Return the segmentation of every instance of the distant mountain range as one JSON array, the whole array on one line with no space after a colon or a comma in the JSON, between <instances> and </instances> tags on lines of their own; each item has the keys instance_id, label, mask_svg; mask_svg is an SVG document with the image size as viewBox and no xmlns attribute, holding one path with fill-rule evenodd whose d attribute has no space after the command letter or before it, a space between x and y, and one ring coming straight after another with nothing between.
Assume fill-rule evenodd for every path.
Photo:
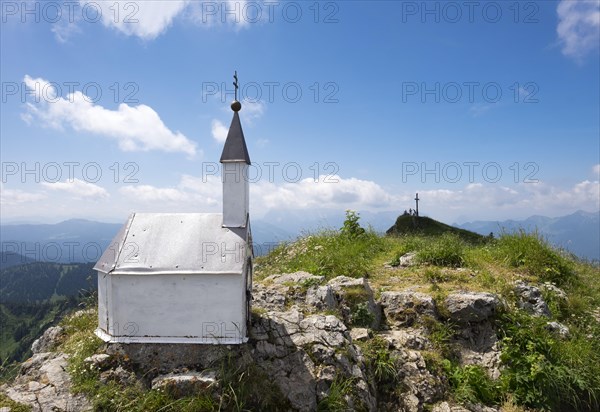
<instances>
[{"instance_id":1,"label":"distant mountain range","mask_svg":"<svg viewBox=\"0 0 600 412\"><path fill-rule=\"evenodd\" d=\"M529 232L537 230L542 235L546 237L548 241L558 247L563 248L578 256L592 260L600 261L600 211L594 213L578 211L569 215L553 218L542 216L532 216L523 220L487 221L474 221L455 226L485 235L491 232L496 236L504 232L511 232L521 229Z\"/></svg>"},{"instance_id":2,"label":"distant mountain range","mask_svg":"<svg viewBox=\"0 0 600 412\"><path fill-rule=\"evenodd\" d=\"M97 261L103 251L108 245L121 226L120 224L104 223L80 219L73 219L54 224L9 224L0 226L1 248L2 254L0 264L1 268L33 261L43 261L57 263L88 262Z\"/></svg>"}]
</instances>

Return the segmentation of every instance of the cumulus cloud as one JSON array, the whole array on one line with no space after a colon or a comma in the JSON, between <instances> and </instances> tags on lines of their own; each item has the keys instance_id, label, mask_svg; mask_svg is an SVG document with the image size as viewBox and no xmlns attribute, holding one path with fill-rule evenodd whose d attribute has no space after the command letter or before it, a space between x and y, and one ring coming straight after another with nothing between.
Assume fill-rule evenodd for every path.
<instances>
[{"instance_id":1,"label":"cumulus cloud","mask_svg":"<svg viewBox=\"0 0 600 412\"><path fill-rule=\"evenodd\" d=\"M179 202L188 200L186 193L174 188L160 188L150 185L140 185L136 186L127 186L120 189L120 193L132 198L145 202Z\"/></svg>"},{"instance_id":2,"label":"cumulus cloud","mask_svg":"<svg viewBox=\"0 0 600 412\"><path fill-rule=\"evenodd\" d=\"M252 101L245 99L242 103L242 108L241 115L245 120L251 124L256 120L262 117L266 109L265 103L262 100Z\"/></svg>"},{"instance_id":3,"label":"cumulus cloud","mask_svg":"<svg viewBox=\"0 0 600 412\"><path fill-rule=\"evenodd\" d=\"M45 199L45 194L28 192L22 190L16 189L9 189L5 188L3 184L0 184L0 203L4 206L12 206L35 202Z\"/></svg>"},{"instance_id":4,"label":"cumulus cloud","mask_svg":"<svg viewBox=\"0 0 600 412\"><path fill-rule=\"evenodd\" d=\"M493 184L472 183L455 189L441 189L419 190L420 208L424 214L449 222L459 216L467 216L471 219L497 219L542 214L553 216L581 209L591 211L600 209L600 182L586 180L567 188L560 188L542 183L519 184L510 187ZM322 176L316 181L312 178L278 183L270 181L266 176L250 184L250 198L252 215L259 218L271 211L305 211L308 215L318 210L338 210L342 212L347 209L376 212L381 211L402 211L414 205L414 191L392 192L373 181L337 176ZM178 211L207 211L220 212L222 193L220 178L215 175L200 177L184 175L175 187L131 186L120 189L129 202L152 203L153 210L172 211L175 203Z\"/></svg>"},{"instance_id":5,"label":"cumulus cloud","mask_svg":"<svg viewBox=\"0 0 600 412\"><path fill-rule=\"evenodd\" d=\"M306 178L294 183L290 182L279 184L263 181L251 186L251 195L256 197L256 201L262 208L271 209L277 208L292 209L332 208L339 207L361 209L384 209L393 207L398 198L389 194L379 185L375 182L353 178L345 179L336 175L331 176L320 176L317 182L312 178Z\"/></svg>"},{"instance_id":6,"label":"cumulus cloud","mask_svg":"<svg viewBox=\"0 0 600 412\"><path fill-rule=\"evenodd\" d=\"M119 148L124 151L143 151L156 150L168 152L182 152L193 157L197 153L196 144L179 132L173 132L165 125L156 111L146 105L130 106L124 103L120 104L117 110L110 110L94 103L90 98L79 91L70 94L65 97L57 96L56 90L48 80L40 78L33 79L26 74L24 81L27 88L33 91L35 96L26 104L27 111L22 118L29 123L36 119L46 126L61 129L66 125L79 132L88 132L117 141Z\"/></svg>"},{"instance_id":7,"label":"cumulus cloud","mask_svg":"<svg viewBox=\"0 0 600 412\"><path fill-rule=\"evenodd\" d=\"M561 0L557 7L558 20L557 32L562 48L562 53L566 56L580 61L589 53L599 48L600 28L600 2L597 0Z\"/></svg>"},{"instance_id":8,"label":"cumulus cloud","mask_svg":"<svg viewBox=\"0 0 600 412\"><path fill-rule=\"evenodd\" d=\"M173 21L186 7L190 2L186 0L144 0L135 2L127 1L121 1L99 2L98 3L102 9L102 21L105 26L113 28L127 35L136 36L145 40L151 40L157 37L167 30L171 25ZM118 9L118 14L114 11Z\"/></svg>"},{"instance_id":9,"label":"cumulus cloud","mask_svg":"<svg viewBox=\"0 0 600 412\"><path fill-rule=\"evenodd\" d=\"M430 190L420 191L419 194L431 216L469 215L471 219L493 219L523 217L539 214L553 216L569 213L579 209L591 211L597 211L600 207L600 182L586 180L566 188L562 188L543 183L522 183L512 187L489 184L470 184L462 188L454 190Z\"/></svg>"},{"instance_id":10,"label":"cumulus cloud","mask_svg":"<svg viewBox=\"0 0 600 412\"><path fill-rule=\"evenodd\" d=\"M338 176L320 176L317 182L310 177L296 182L275 183L267 181L254 182L250 184L251 207L255 212L254 216L261 215L272 209L280 210L295 209L313 210L317 208L339 208L343 210L348 208L382 210L393 207L398 201L398 197L389 194L380 186L374 182L352 178L344 179ZM211 175L200 177L184 175L176 187L157 187L148 185L128 186L119 190L129 201L142 203L153 202L154 209L167 210L167 206L161 209L161 205L177 203L178 211L219 211L222 204L222 184L219 176Z\"/></svg>"},{"instance_id":11,"label":"cumulus cloud","mask_svg":"<svg viewBox=\"0 0 600 412\"><path fill-rule=\"evenodd\" d=\"M256 23L268 19L268 6L260 2L250 2L246 0L204 1L180 0L139 0L134 2L127 0L89 2L88 0L79 0L79 6L70 5L62 9L63 16L72 12L71 17L60 19L52 25L51 30L54 34L57 41L63 43L68 41L73 34L81 32L85 25L99 21L103 26L116 31L124 35L136 37L146 41L151 41L168 31L177 19L184 20L201 27L212 28L218 26L227 26L237 30L248 27L252 23Z\"/></svg>"},{"instance_id":12,"label":"cumulus cloud","mask_svg":"<svg viewBox=\"0 0 600 412\"><path fill-rule=\"evenodd\" d=\"M197 25L209 28L216 26L227 26L232 27L237 30L248 27L252 23L257 23L268 18L269 13L268 8L274 5L268 6L261 1L235 0L227 0L219 2L203 1L195 1L190 3L189 14L190 19Z\"/></svg>"},{"instance_id":13,"label":"cumulus cloud","mask_svg":"<svg viewBox=\"0 0 600 412\"><path fill-rule=\"evenodd\" d=\"M202 178L188 175L183 175L180 180L179 184L175 187L160 187L149 185L125 186L119 190L120 194L126 197L129 202L148 204L150 201L153 210L173 211L173 205L175 202L178 211L195 211L199 212L212 210L216 211L215 207L221 204L222 193L221 190L221 181L219 177L211 175Z\"/></svg>"},{"instance_id":14,"label":"cumulus cloud","mask_svg":"<svg viewBox=\"0 0 600 412\"><path fill-rule=\"evenodd\" d=\"M224 143L227 137L228 132L228 128L219 120L215 119L212 120L211 128L211 132L213 139L214 139L219 143Z\"/></svg>"},{"instance_id":15,"label":"cumulus cloud","mask_svg":"<svg viewBox=\"0 0 600 412\"><path fill-rule=\"evenodd\" d=\"M75 179L62 182L53 182L55 183L45 182L41 183L44 187L54 191L60 191L81 199L101 200L109 197L109 193L102 187L93 183L75 178Z\"/></svg>"}]
</instances>

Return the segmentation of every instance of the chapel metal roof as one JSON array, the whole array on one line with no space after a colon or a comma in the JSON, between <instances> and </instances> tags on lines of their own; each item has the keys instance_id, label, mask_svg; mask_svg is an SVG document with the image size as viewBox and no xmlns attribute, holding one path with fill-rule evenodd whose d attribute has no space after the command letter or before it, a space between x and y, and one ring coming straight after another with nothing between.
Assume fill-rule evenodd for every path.
<instances>
[{"instance_id":1,"label":"chapel metal roof","mask_svg":"<svg viewBox=\"0 0 600 412\"><path fill-rule=\"evenodd\" d=\"M251 245L249 245L249 224L244 228L222 228L222 213L133 213L127 222L120 230L93 269L105 273L143 275L178 273L200 274L204 273L219 274L238 274L242 273Z\"/></svg>"},{"instance_id":2,"label":"chapel metal roof","mask_svg":"<svg viewBox=\"0 0 600 412\"><path fill-rule=\"evenodd\" d=\"M232 106L234 113L220 160L221 163L228 162L244 162L250 165L251 163L243 132L238 112L238 111L241 106L237 100ZM236 102L239 106L233 108ZM234 109L238 108L238 110Z\"/></svg>"}]
</instances>

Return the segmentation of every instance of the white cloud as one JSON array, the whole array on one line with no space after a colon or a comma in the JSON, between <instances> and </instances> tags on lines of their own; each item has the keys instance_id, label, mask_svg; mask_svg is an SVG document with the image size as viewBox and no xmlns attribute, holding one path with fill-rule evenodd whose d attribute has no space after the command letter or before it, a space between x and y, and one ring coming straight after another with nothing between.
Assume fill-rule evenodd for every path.
<instances>
[{"instance_id":1,"label":"white cloud","mask_svg":"<svg viewBox=\"0 0 600 412\"><path fill-rule=\"evenodd\" d=\"M136 186L126 186L120 189L120 193L133 199L145 202L179 202L188 200L187 194L175 188L160 188L149 185L140 185Z\"/></svg>"},{"instance_id":2,"label":"white cloud","mask_svg":"<svg viewBox=\"0 0 600 412\"><path fill-rule=\"evenodd\" d=\"M36 193L26 192L22 190L16 189L9 189L5 188L3 184L0 184L0 203L4 206L12 206L35 202L45 199L45 195L40 193Z\"/></svg>"},{"instance_id":3,"label":"white cloud","mask_svg":"<svg viewBox=\"0 0 600 412\"><path fill-rule=\"evenodd\" d=\"M109 193L104 188L93 183L75 178L75 179L62 182L53 182L55 183L46 182L40 183L45 187L51 190L64 192L81 199L84 198L94 200L101 200L109 197Z\"/></svg>"},{"instance_id":4,"label":"white cloud","mask_svg":"<svg viewBox=\"0 0 600 412\"><path fill-rule=\"evenodd\" d=\"M552 216L571 213L579 209L593 211L600 209L600 185L598 181L583 181L569 188L560 188L541 183L533 184L521 184L510 187L492 184L475 183L454 189L419 190L421 213L449 223L460 216L468 216L468 220L527 217L536 214ZM392 193L373 181L335 176L320 176L316 183L311 177L294 182L273 183L265 175L260 181L250 183L250 208L254 218L260 218L270 211L302 211L308 214L313 214L320 210L338 210L342 213L347 209L376 212L393 210L400 212L414 206L414 190ZM202 177L183 175L176 187L130 186L120 189L127 202L137 202L138 208L156 211L205 212L210 211L219 212L222 204L222 191L220 177L213 175Z\"/></svg>"},{"instance_id":5,"label":"white cloud","mask_svg":"<svg viewBox=\"0 0 600 412\"><path fill-rule=\"evenodd\" d=\"M61 19L53 25L51 29L57 40L62 43L67 42L72 35L81 31L85 25L94 23L96 18L106 27L117 31L127 36L134 36L146 41L151 41L163 34L173 25L176 19L186 19L196 25L211 28L217 26L227 26L232 27L236 30L247 27L252 23L257 23L268 18L269 8L261 2L250 2L246 0L204 1L180 0L140 0L133 2L128 0L100 1L91 3L87 0L79 0L79 7L71 5L62 10L63 15L70 13L70 7L76 11L67 19Z\"/></svg>"},{"instance_id":6,"label":"white cloud","mask_svg":"<svg viewBox=\"0 0 600 412\"><path fill-rule=\"evenodd\" d=\"M419 191L426 213L431 216L449 216L448 220L455 219L457 215L469 216L469 220L484 219L500 219L522 217L526 217L536 214L554 216L570 213L577 210L597 211L600 207L600 182L586 180L567 188L561 188L543 183L522 183L513 187L508 187L491 184L471 184L456 190L431 190Z\"/></svg>"},{"instance_id":7,"label":"white cloud","mask_svg":"<svg viewBox=\"0 0 600 412\"><path fill-rule=\"evenodd\" d=\"M265 103L260 100L256 101L252 101L245 99L242 103L242 109L240 113L243 118L251 124L256 120L262 117L266 109Z\"/></svg>"},{"instance_id":8,"label":"white cloud","mask_svg":"<svg viewBox=\"0 0 600 412\"><path fill-rule=\"evenodd\" d=\"M353 178L345 179L338 176L321 176L317 183L311 178L303 179L296 183L285 183L279 184L263 181L250 184L251 196L251 208L255 211L255 215L262 215L271 209L302 209L311 210L317 208L348 208L382 210L393 207L397 204L398 198L389 194L376 183ZM148 185L128 186L120 189L120 193L127 197L129 201L144 203L151 202L154 210L168 210L164 204L177 202L177 211L219 211L222 204L222 187L220 177L213 175L199 177L183 175L177 187L157 187Z\"/></svg>"},{"instance_id":9,"label":"white cloud","mask_svg":"<svg viewBox=\"0 0 600 412\"><path fill-rule=\"evenodd\" d=\"M152 202L150 209L154 211L173 211L173 203L176 204L177 211L189 211L206 212L210 209L217 210L213 207L220 205L222 196L221 187L221 181L219 177L210 175L203 178L187 175L183 175L179 183L176 187L158 187L150 185L125 186L118 191L126 197L128 202L139 203L144 208L148 208L148 202Z\"/></svg>"},{"instance_id":10,"label":"white cloud","mask_svg":"<svg viewBox=\"0 0 600 412\"><path fill-rule=\"evenodd\" d=\"M476 103L474 105L470 106L468 110L471 115L476 118L477 117L481 116L487 112L493 107L495 107L490 104Z\"/></svg>"},{"instance_id":11,"label":"white cloud","mask_svg":"<svg viewBox=\"0 0 600 412\"><path fill-rule=\"evenodd\" d=\"M256 141L257 146L262 147L264 147L268 145L269 141L268 139L261 138Z\"/></svg>"},{"instance_id":12,"label":"white cloud","mask_svg":"<svg viewBox=\"0 0 600 412\"><path fill-rule=\"evenodd\" d=\"M216 119L212 119L211 129L212 137L219 143L224 143L227 137L228 132L228 128L220 121Z\"/></svg>"},{"instance_id":13,"label":"white cloud","mask_svg":"<svg viewBox=\"0 0 600 412\"><path fill-rule=\"evenodd\" d=\"M375 182L353 178L344 179L336 175L332 176L320 176L317 182L312 178L303 179L296 183L289 182L278 184L263 181L251 185L251 200L261 209L273 209L277 208L286 209L334 208L339 207L357 209L381 210L392 207L396 204L397 197L389 194Z\"/></svg>"},{"instance_id":14,"label":"white cloud","mask_svg":"<svg viewBox=\"0 0 600 412\"><path fill-rule=\"evenodd\" d=\"M215 1L195 1L190 3L190 10L189 17L195 24L204 27L211 28L217 26L230 26L237 30L248 27L252 23L257 23L269 18L269 7L273 7L273 5L268 6L261 1L235 0Z\"/></svg>"},{"instance_id":15,"label":"white cloud","mask_svg":"<svg viewBox=\"0 0 600 412\"><path fill-rule=\"evenodd\" d=\"M51 32L54 33L56 40L60 43L64 43L68 42L72 35L82 32L78 23L81 18L81 13L73 13L73 18L70 22L68 18L61 19L57 22L53 24L51 28Z\"/></svg>"},{"instance_id":16,"label":"white cloud","mask_svg":"<svg viewBox=\"0 0 600 412\"><path fill-rule=\"evenodd\" d=\"M557 11L559 22L557 28L558 37L562 47L562 53L566 56L573 58L580 61L589 53L599 48L600 28L600 1L596 0L561 0L557 7Z\"/></svg>"},{"instance_id":17,"label":"white cloud","mask_svg":"<svg viewBox=\"0 0 600 412\"><path fill-rule=\"evenodd\" d=\"M592 173L593 173L595 177L600 179L600 164L597 164L592 167Z\"/></svg>"},{"instance_id":18,"label":"white cloud","mask_svg":"<svg viewBox=\"0 0 600 412\"><path fill-rule=\"evenodd\" d=\"M450 223L457 220L501 220L513 218L523 218L534 215L558 216L572 213L577 210L596 211L600 209L600 183L597 179L583 180L569 187L560 187L546 183L524 183L506 186L500 184L474 183L441 189L403 188L393 191L370 180L335 176L320 176L317 182L310 177L292 183L293 169L288 169L288 182L272 182L264 169L262 178L250 183L250 209L254 219L261 219L270 212L277 212L283 216L287 214L313 218L323 210L338 211L341 216L346 209L374 212L394 211L399 214L404 210L414 206L414 192L418 190L421 201L419 207L422 214ZM148 212L220 212L222 203L222 186L219 174L207 169L204 176L182 175L176 184L162 187L149 184L139 185L127 185L120 188L117 195L110 196L102 187L83 181L44 183L45 193L32 193L19 190L2 189L3 218L14 218L20 216L41 216L54 218L57 212L66 216L80 216L84 212L90 218L127 216L131 211ZM73 196L86 199L110 199L111 207L106 209L105 202L82 203L65 201ZM594 165L593 169L600 172L600 165ZM251 172L251 179L257 176Z\"/></svg>"},{"instance_id":19,"label":"white cloud","mask_svg":"<svg viewBox=\"0 0 600 412\"><path fill-rule=\"evenodd\" d=\"M187 6L190 2L186 0L139 0L134 2L128 1L101 1L94 4L101 6L102 14L102 22L105 26L113 28L129 36L136 36L144 40L152 40L162 34L170 27L174 20ZM86 0L79 0L82 5L89 2Z\"/></svg>"},{"instance_id":20,"label":"white cloud","mask_svg":"<svg viewBox=\"0 0 600 412\"><path fill-rule=\"evenodd\" d=\"M45 125L55 128L62 129L65 124L80 132L88 132L112 139L117 141L120 149L124 151L141 151L158 150L168 152L182 152L193 157L197 152L196 145L180 132L174 132L167 128L156 112L150 107L146 105L130 106L124 103L120 104L117 110L110 110L94 103L90 98L79 91L70 94L64 98L56 95L56 91L50 82L41 78L33 79L26 74L24 81L28 89L36 91L35 95L27 105L27 113L23 114L23 119L30 124L36 118Z\"/></svg>"}]
</instances>

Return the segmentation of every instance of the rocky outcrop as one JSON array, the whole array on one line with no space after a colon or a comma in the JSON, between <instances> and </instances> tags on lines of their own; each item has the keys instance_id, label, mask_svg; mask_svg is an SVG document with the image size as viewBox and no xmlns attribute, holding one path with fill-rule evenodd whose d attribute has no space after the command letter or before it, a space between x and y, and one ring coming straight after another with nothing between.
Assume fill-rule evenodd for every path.
<instances>
[{"instance_id":1,"label":"rocky outcrop","mask_svg":"<svg viewBox=\"0 0 600 412\"><path fill-rule=\"evenodd\" d=\"M6 395L17 402L29 405L33 411L80 411L91 410L91 406L87 399L81 395L70 394L71 380L67 370L67 357L64 353L42 352L34 355L22 364L19 375L11 385L1 388Z\"/></svg>"},{"instance_id":2,"label":"rocky outcrop","mask_svg":"<svg viewBox=\"0 0 600 412\"><path fill-rule=\"evenodd\" d=\"M389 291L381 293L381 304L388 327L392 328L412 326L415 322L424 316L437 317L437 312L435 303L432 297L424 293L407 291Z\"/></svg>"},{"instance_id":3,"label":"rocky outcrop","mask_svg":"<svg viewBox=\"0 0 600 412\"><path fill-rule=\"evenodd\" d=\"M416 258L417 254L414 252L410 252L403 255L399 258L399 266L406 267L412 266L416 264Z\"/></svg>"},{"instance_id":4,"label":"rocky outcrop","mask_svg":"<svg viewBox=\"0 0 600 412\"><path fill-rule=\"evenodd\" d=\"M31 347L31 350L34 354L53 351L57 346L64 334L64 329L60 326L54 326L49 328L43 333L41 337L34 341Z\"/></svg>"},{"instance_id":5,"label":"rocky outcrop","mask_svg":"<svg viewBox=\"0 0 600 412\"><path fill-rule=\"evenodd\" d=\"M430 338L430 323L450 321L456 330L451 339L458 360L463 364L477 364L485 367L493 378L498 376L500 363L497 337L491 321L501 305L500 298L490 293L456 292L437 302L430 294L410 290L386 291L377 300L367 280L341 276L326 282L324 278L304 272L273 275L254 285L253 316L249 331L249 343L244 345L133 344L107 344L102 352L85 359L85 367L98 370L100 382L126 386L139 385L168 393L175 398L203 392L215 398L227 384L224 371L252 371L253 379L264 379L285 402L287 410L313 412L330 396L331 388L340 382L351 382L351 389L343 398L347 410L399 410L417 412L433 407L443 410L459 408L442 403L448 392L448 383L426 363L428 352L436 349ZM12 398L34 406L35 410L85 410L91 406L83 397L70 394L66 354L41 351L25 363L17 380L2 390ZM394 396L383 396L376 385L373 360L368 358L364 351L374 341L383 342L393 362ZM49 329L36 344L36 350L55 348L63 333L61 329Z\"/></svg>"},{"instance_id":6,"label":"rocky outcrop","mask_svg":"<svg viewBox=\"0 0 600 412\"><path fill-rule=\"evenodd\" d=\"M449 314L450 319L455 322L462 324L468 323L485 321L495 315L500 304L498 297L494 294L482 292L461 292L450 294L445 301L445 306Z\"/></svg>"},{"instance_id":7,"label":"rocky outcrop","mask_svg":"<svg viewBox=\"0 0 600 412\"><path fill-rule=\"evenodd\" d=\"M546 329L558 335L561 339L566 339L570 337L570 331L568 327L560 323L555 321L551 321L546 324Z\"/></svg>"},{"instance_id":8,"label":"rocky outcrop","mask_svg":"<svg viewBox=\"0 0 600 412\"><path fill-rule=\"evenodd\" d=\"M213 371L204 371L200 372L191 372L180 374L172 374L162 375L153 379L151 385L152 389L165 392L176 398L179 398L205 392L210 393L218 387L217 374Z\"/></svg>"},{"instance_id":9,"label":"rocky outcrop","mask_svg":"<svg viewBox=\"0 0 600 412\"><path fill-rule=\"evenodd\" d=\"M50 351L56 348L64 335L64 329L58 325L47 329L32 345L33 356L22 364L18 376L11 385L3 385L0 390L10 398L17 402L29 405L33 411L79 411L90 410L91 406L87 399L80 395L74 395L70 393L71 379L67 371L67 356L63 353Z\"/></svg>"},{"instance_id":10,"label":"rocky outcrop","mask_svg":"<svg viewBox=\"0 0 600 412\"><path fill-rule=\"evenodd\" d=\"M458 327L452 342L457 349L456 354L460 363L464 365L469 365L473 364L481 366L487 371L489 376L495 379L500 376L500 350L496 331L491 322L502 305L500 299L494 294L483 292L468 292L463 291L449 294L444 301L444 306L451 322L455 323Z\"/></svg>"},{"instance_id":11,"label":"rocky outcrop","mask_svg":"<svg viewBox=\"0 0 600 412\"><path fill-rule=\"evenodd\" d=\"M375 301L373 292L368 281L364 278L352 278L344 276L339 276L329 281L327 285L331 288L334 294L336 303L345 323L355 326L361 327L370 327L374 329L378 329L381 322L381 310L379 306Z\"/></svg>"},{"instance_id":12,"label":"rocky outcrop","mask_svg":"<svg viewBox=\"0 0 600 412\"><path fill-rule=\"evenodd\" d=\"M520 308L523 309L536 316L550 317L551 315L550 310L542 295L540 288L527 284L521 281L515 283L514 291L517 297L517 303Z\"/></svg>"}]
</instances>

